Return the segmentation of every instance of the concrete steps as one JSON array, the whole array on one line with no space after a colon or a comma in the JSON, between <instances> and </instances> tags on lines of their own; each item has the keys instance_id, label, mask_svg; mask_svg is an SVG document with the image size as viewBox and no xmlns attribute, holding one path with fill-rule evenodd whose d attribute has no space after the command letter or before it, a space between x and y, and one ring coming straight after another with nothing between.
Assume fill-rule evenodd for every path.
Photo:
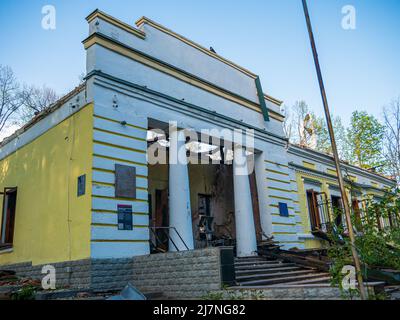
<instances>
[{"instance_id":1,"label":"concrete steps","mask_svg":"<svg viewBox=\"0 0 400 320\"><path fill-rule=\"evenodd\" d=\"M263 263L247 265L242 265L236 266L236 262L235 265L235 270L239 270L237 271L244 270L251 270L270 269L286 267L296 267L296 265L292 263L285 263L281 262L279 263L273 263L275 264L269 263Z\"/></svg>"},{"instance_id":2,"label":"concrete steps","mask_svg":"<svg viewBox=\"0 0 400 320\"><path fill-rule=\"evenodd\" d=\"M265 278L257 280L246 281L242 281L239 283L243 286L250 285L250 286L257 285L270 285L281 284L286 283L299 284L299 281L304 280L318 280L314 283L319 283L320 280L324 278L324 274L306 273L308 274L298 275L280 276L267 279ZM324 281L326 280L321 280Z\"/></svg>"},{"instance_id":3,"label":"concrete steps","mask_svg":"<svg viewBox=\"0 0 400 320\"><path fill-rule=\"evenodd\" d=\"M293 271L297 271L301 269L301 267L293 266L288 266L284 267L270 268L254 269L236 270L236 276L248 275L265 274L271 274L275 273Z\"/></svg>"},{"instance_id":4,"label":"concrete steps","mask_svg":"<svg viewBox=\"0 0 400 320\"><path fill-rule=\"evenodd\" d=\"M236 280L241 282L246 281L258 280L275 278L289 276L304 275L309 274L309 270L299 270L295 271L279 272L272 273L268 273L250 274L246 275L236 276Z\"/></svg>"},{"instance_id":5,"label":"concrete steps","mask_svg":"<svg viewBox=\"0 0 400 320\"><path fill-rule=\"evenodd\" d=\"M251 287L264 286L262 287L285 285L293 285L297 286L317 284L329 286L330 276L327 272L321 272L312 268L308 268L297 265L293 263L286 263L278 259L273 260L262 257L251 257L247 258L235 258L235 266L236 280L239 287Z\"/></svg>"}]
</instances>

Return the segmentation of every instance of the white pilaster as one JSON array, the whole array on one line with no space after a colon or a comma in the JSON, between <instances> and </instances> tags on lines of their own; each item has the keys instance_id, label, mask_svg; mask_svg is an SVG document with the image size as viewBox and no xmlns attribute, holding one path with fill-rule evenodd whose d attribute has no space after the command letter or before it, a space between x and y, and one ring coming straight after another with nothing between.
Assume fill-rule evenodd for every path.
<instances>
[{"instance_id":1,"label":"white pilaster","mask_svg":"<svg viewBox=\"0 0 400 320\"><path fill-rule=\"evenodd\" d=\"M263 233L262 238L265 239L265 235L271 238L272 234L272 218L270 210L267 210L268 206L267 195L266 189L267 190L266 176L265 171L264 152L259 154L255 154L255 173L257 185L257 189L259 206L260 218L261 226Z\"/></svg>"},{"instance_id":2,"label":"white pilaster","mask_svg":"<svg viewBox=\"0 0 400 320\"><path fill-rule=\"evenodd\" d=\"M249 178L247 170L247 160L244 149L239 146L235 146L234 151L233 172L234 192L236 236L237 256L242 257L257 255L256 250L257 250L256 235L254 222L252 202Z\"/></svg>"},{"instance_id":3,"label":"white pilaster","mask_svg":"<svg viewBox=\"0 0 400 320\"><path fill-rule=\"evenodd\" d=\"M169 226L175 228L179 233L189 249L194 249L192 223L189 182L186 152L185 145L185 136L183 131L177 131L175 127L173 130L170 130L169 140L170 144L169 151ZM174 230L170 229L169 231L170 237L180 251L187 249L180 238ZM169 251L177 251L170 239L169 246Z\"/></svg>"}]
</instances>

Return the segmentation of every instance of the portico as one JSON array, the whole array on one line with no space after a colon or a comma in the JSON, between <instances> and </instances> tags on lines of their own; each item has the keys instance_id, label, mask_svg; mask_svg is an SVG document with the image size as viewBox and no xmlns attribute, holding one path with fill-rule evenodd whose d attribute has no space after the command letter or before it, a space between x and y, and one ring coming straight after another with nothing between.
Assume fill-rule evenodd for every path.
<instances>
[{"instance_id":1,"label":"portico","mask_svg":"<svg viewBox=\"0 0 400 320\"><path fill-rule=\"evenodd\" d=\"M236 254L240 257L256 255L257 248L254 205L258 205L259 201L254 204L254 199L258 198L257 189L250 190L250 177L255 175L253 165L254 150L248 152L246 147L223 140L217 136L207 138L208 143L189 141L187 130L170 127L167 136L160 139L153 139L151 143L156 143L160 146L159 154L166 151L167 164L160 163L149 167L149 183L150 193L155 199L151 202L152 214L152 222L150 226L159 231L158 237L164 237L165 243L164 228L168 230L168 246L164 246L164 250L173 251L191 250L200 246L207 246L232 244L236 246ZM161 207L168 211L167 217L162 218L159 211ZM168 201L158 196L162 192L167 195ZM261 208L256 209L258 215Z\"/></svg>"}]
</instances>

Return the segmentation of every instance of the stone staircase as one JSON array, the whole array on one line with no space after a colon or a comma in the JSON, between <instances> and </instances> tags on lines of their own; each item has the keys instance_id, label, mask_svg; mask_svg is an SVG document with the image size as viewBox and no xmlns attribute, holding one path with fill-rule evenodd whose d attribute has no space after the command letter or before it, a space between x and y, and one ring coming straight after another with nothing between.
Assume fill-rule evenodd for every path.
<instances>
[{"instance_id":1,"label":"stone staircase","mask_svg":"<svg viewBox=\"0 0 400 320\"><path fill-rule=\"evenodd\" d=\"M263 287L276 287L289 286L298 287L321 286L329 286L330 280L330 275L326 272L322 272L310 267L306 267L294 264L295 263L288 263L278 259L271 259L259 256L254 256L256 257L235 258L235 271L237 284L240 288Z\"/></svg>"}]
</instances>

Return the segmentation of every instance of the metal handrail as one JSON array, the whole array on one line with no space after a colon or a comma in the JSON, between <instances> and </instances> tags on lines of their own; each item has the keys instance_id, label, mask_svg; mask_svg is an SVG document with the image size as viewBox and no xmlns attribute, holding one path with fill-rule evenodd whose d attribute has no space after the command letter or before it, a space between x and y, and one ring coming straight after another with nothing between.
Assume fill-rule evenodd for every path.
<instances>
[{"instance_id":1,"label":"metal handrail","mask_svg":"<svg viewBox=\"0 0 400 320\"><path fill-rule=\"evenodd\" d=\"M149 228L152 232L156 238L156 242L157 240L161 242L158 237L156 231L157 230L163 230L168 239L174 246L177 251L180 251L176 244L175 243L170 236L169 232L165 232L165 230L173 229L178 236L180 240L188 251L189 249L189 248L175 227L149 227Z\"/></svg>"}]
</instances>

